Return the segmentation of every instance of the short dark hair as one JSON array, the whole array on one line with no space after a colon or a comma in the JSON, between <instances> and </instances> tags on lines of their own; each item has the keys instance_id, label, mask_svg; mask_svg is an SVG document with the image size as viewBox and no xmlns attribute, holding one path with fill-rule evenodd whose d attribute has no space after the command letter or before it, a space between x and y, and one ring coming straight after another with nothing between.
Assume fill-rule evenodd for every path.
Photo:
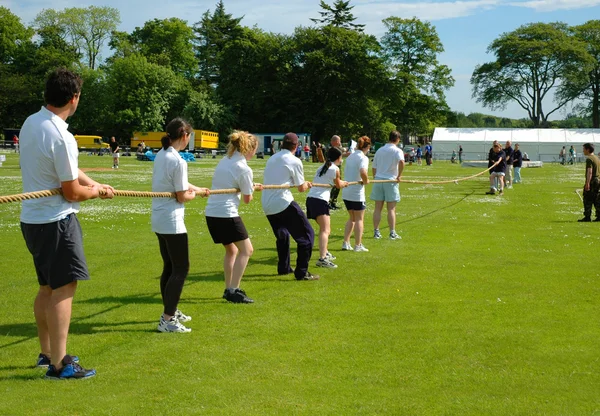
<instances>
[{"instance_id":1,"label":"short dark hair","mask_svg":"<svg viewBox=\"0 0 600 416\"><path fill-rule=\"evenodd\" d=\"M49 75L46 82L44 95L45 103L58 108L64 107L76 94L80 94L83 81L79 75L65 68L58 68Z\"/></svg>"},{"instance_id":2,"label":"short dark hair","mask_svg":"<svg viewBox=\"0 0 600 416\"><path fill-rule=\"evenodd\" d=\"M294 133L292 132L288 132L283 138L281 146L281 149L288 150L292 150L298 145L299 141L298 136Z\"/></svg>"},{"instance_id":3,"label":"short dark hair","mask_svg":"<svg viewBox=\"0 0 600 416\"><path fill-rule=\"evenodd\" d=\"M389 142L394 142L398 141L401 137L401 134L396 129L389 134Z\"/></svg>"},{"instance_id":4,"label":"short dark hair","mask_svg":"<svg viewBox=\"0 0 600 416\"><path fill-rule=\"evenodd\" d=\"M587 149L590 153L594 153L594 151L595 149L593 144L589 143L585 143L583 146L583 148Z\"/></svg>"}]
</instances>

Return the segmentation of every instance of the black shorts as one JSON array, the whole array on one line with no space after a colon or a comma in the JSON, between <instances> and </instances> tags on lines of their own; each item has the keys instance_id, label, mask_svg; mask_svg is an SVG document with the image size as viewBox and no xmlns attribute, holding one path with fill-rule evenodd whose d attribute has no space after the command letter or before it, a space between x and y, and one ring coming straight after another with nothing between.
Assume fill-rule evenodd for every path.
<instances>
[{"instance_id":1,"label":"black shorts","mask_svg":"<svg viewBox=\"0 0 600 416\"><path fill-rule=\"evenodd\" d=\"M56 222L44 224L31 224L21 223L21 228L27 247L33 258L38 280L40 286L49 286L54 290L78 280L90 280L89 274L83 249L82 232L80 224L74 212L66 218Z\"/></svg>"},{"instance_id":2,"label":"black shorts","mask_svg":"<svg viewBox=\"0 0 600 416\"><path fill-rule=\"evenodd\" d=\"M214 217L207 217L206 218L208 228L211 236L215 244L219 244L228 245L235 242L244 240L249 238L247 231L241 217L226 218Z\"/></svg>"},{"instance_id":3,"label":"black shorts","mask_svg":"<svg viewBox=\"0 0 600 416\"><path fill-rule=\"evenodd\" d=\"M353 201L343 200L344 203L347 210L350 210L361 211L366 209L366 203L361 201Z\"/></svg>"},{"instance_id":4,"label":"black shorts","mask_svg":"<svg viewBox=\"0 0 600 416\"><path fill-rule=\"evenodd\" d=\"M324 215L330 216L329 203L319 198L308 197L306 201L307 214L307 218L311 219L315 219L319 216Z\"/></svg>"}]
</instances>

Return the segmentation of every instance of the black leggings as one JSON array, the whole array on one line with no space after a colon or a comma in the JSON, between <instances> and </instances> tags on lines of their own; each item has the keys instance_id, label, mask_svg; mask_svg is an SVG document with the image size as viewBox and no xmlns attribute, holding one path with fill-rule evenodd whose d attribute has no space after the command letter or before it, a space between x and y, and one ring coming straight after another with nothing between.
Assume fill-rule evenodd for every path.
<instances>
[{"instance_id":1,"label":"black leggings","mask_svg":"<svg viewBox=\"0 0 600 416\"><path fill-rule=\"evenodd\" d=\"M173 316L176 312L184 284L186 278L189 270L188 233L180 234L160 234L156 233L159 241L160 252L164 263L163 270L160 281L160 286L164 309L164 314Z\"/></svg>"}]
</instances>

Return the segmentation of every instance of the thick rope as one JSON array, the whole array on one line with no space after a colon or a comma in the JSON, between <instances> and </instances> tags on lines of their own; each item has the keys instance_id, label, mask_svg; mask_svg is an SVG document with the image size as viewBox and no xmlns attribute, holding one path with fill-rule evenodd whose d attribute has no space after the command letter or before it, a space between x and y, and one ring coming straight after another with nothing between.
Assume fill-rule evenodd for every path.
<instances>
[{"instance_id":1,"label":"thick rope","mask_svg":"<svg viewBox=\"0 0 600 416\"><path fill-rule=\"evenodd\" d=\"M54 188L56 189L37 191L5 196L0 196L0 204L48 197L58 195L62 195L62 188ZM158 198L172 198L176 197L176 193L166 192L153 192L120 190L114 190L114 196L131 197ZM479 176L487 172L500 162L497 162L489 168L477 174L468 177L442 181L432 181L400 180L401 183L425 184L438 184L457 183L461 181L469 180ZM295 186L285 184L283 185L255 185L255 191L260 191L261 189L286 189L295 188ZM208 195L235 194L241 191L235 188L210 190ZM397 180L370 180L369 183L393 183L398 182ZM313 187L319 187L330 188L330 185L322 184L312 184ZM348 182L348 185L353 185L362 184L362 180L353 182ZM107 191L104 189L99 189L99 195L105 195ZM199 196L206 197L207 193L203 191L196 194Z\"/></svg>"}]
</instances>

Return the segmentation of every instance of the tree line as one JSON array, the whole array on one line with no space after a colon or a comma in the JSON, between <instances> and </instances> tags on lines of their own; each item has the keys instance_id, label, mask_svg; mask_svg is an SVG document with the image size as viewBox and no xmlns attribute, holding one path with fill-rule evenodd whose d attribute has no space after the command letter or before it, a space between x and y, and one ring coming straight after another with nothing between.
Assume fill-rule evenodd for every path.
<instances>
[{"instance_id":1,"label":"tree line","mask_svg":"<svg viewBox=\"0 0 600 416\"><path fill-rule=\"evenodd\" d=\"M63 10L44 9L28 27L6 7L0 7L0 127L17 127L43 103L43 86L46 74L58 66L68 67L83 75L84 87L78 111L70 121L72 132L119 137L126 141L134 131L162 131L166 122L176 116L184 116L198 129L218 131L223 139L234 128L258 132L298 131L312 133L314 139L324 141L335 133L349 138L364 134L384 140L391 129L400 129L404 138L431 135L435 126L478 127L512 127L551 126L541 104L549 91L557 90L561 100L578 99L581 104L573 118L594 119L594 69L598 74L598 56L591 58L594 25L586 32L588 41L567 41L584 33L562 25L550 25L543 28L561 31L570 47L578 50L559 54L564 63L551 66L558 58L542 61L543 53L538 53L538 64L530 64L530 70L541 79L519 80L515 74L526 74L525 67L507 63L509 53L502 48L509 40L490 49L497 54L497 61L476 68L472 79L475 97L491 108L501 108L517 96L520 87L529 97L532 83L538 92L527 120L498 119L491 116L453 112L447 105L445 93L454 83L450 69L437 60L444 49L434 26L427 22L390 16L382 21L386 31L380 39L364 33L362 25L356 23L349 1L335 0L331 5L322 0L311 27L298 26L291 35L268 32L241 24L244 17L236 17L226 12L224 2L219 0L213 11L208 10L193 24L177 18L149 20L129 33L116 30L120 22L119 10L109 7L68 8ZM519 44L532 35L516 35ZM103 59L102 54L108 46L111 55Z\"/></svg>"}]
</instances>

